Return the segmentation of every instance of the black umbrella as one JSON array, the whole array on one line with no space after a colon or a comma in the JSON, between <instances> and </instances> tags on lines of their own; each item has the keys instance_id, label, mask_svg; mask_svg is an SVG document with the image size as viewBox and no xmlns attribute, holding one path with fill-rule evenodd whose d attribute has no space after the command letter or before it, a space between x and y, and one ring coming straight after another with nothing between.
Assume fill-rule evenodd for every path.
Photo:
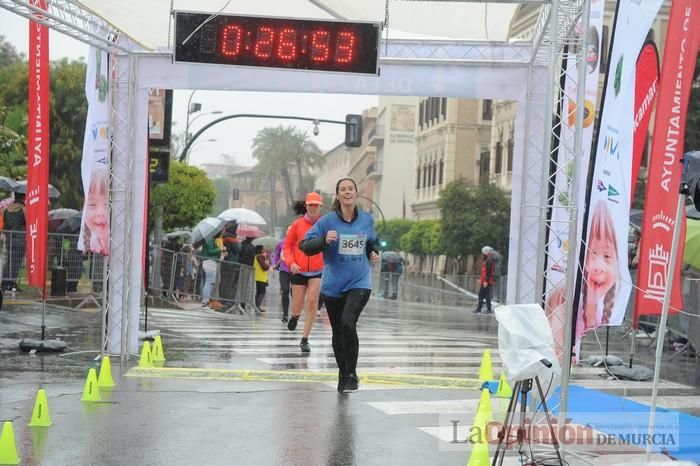
<instances>
[{"instance_id":1,"label":"black umbrella","mask_svg":"<svg viewBox=\"0 0 700 466\"><path fill-rule=\"evenodd\" d=\"M381 260L388 263L399 263L403 262L403 259L398 252L392 251L383 251L381 254Z\"/></svg>"},{"instance_id":2,"label":"black umbrella","mask_svg":"<svg viewBox=\"0 0 700 466\"><path fill-rule=\"evenodd\" d=\"M76 234L80 232L81 225L82 219L82 213L77 211L74 215L63 220L61 224L56 228L56 233L69 234Z\"/></svg>"},{"instance_id":3,"label":"black umbrella","mask_svg":"<svg viewBox=\"0 0 700 466\"><path fill-rule=\"evenodd\" d=\"M19 193L26 194L27 188L27 183L25 179L21 181L17 181L15 187L14 192ZM48 186L48 193L50 198L56 198L60 196L60 191L52 185L50 183Z\"/></svg>"}]
</instances>

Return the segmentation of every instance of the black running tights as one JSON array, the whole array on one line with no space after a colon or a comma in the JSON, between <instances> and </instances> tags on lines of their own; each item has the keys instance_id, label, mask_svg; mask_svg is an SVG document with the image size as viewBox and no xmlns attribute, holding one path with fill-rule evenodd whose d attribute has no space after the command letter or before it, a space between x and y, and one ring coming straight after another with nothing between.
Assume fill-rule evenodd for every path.
<instances>
[{"instance_id":1,"label":"black running tights","mask_svg":"<svg viewBox=\"0 0 700 466\"><path fill-rule=\"evenodd\" d=\"M367 289L352 289L345 293L339 298L322 295L332 328L332 345L336 361L341 374L347 376L355 373L358 359L359 343L356 326L359 317L369 299L371 290Z\"/></svg>"}]
</instances>

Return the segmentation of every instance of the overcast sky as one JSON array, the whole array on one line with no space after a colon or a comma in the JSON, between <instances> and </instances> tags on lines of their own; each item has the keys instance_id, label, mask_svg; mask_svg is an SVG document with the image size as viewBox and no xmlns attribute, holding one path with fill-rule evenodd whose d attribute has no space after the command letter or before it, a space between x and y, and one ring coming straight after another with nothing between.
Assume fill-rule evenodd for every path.
<instances>
[{"instance_id":1,"label":"overcast sky","mask_svg":"<svg viewBox=\"0 0 700 466\"><path fill-rule=\"evenodd\" d=\"M365 109L377 104L378 98L374 96L365 96L330 94L268 93L210 91L196 91L191 101L202 103L202 111L190 115L190 132L194 133L205 124L213 119L227 114L250 113L277 115L291 115L334 120L344 120L347 113L360 113ZM223 153L232 155L240 165L254 165L251 153L252 140L260 129L269 126L294 125L306 131L323 150L331 149L344 140L344 129L343 125L321 124L319 136L313 136L313 124L286 120L266 119L234 119L214 126L200 137L204 142L196 143L190 155L190 164L218 161ZM27 20L0 8L0 33L22 53L27 54L28 31ZM56 31L50 30L50 56L52 60L63 58L78 59L87 56L88 46ZM185 109L192 90L176 90L174 96L173 119L175 132L184 132L187 114ZM213 111L222 111L221 115L205 115Z\"/></svg>"}]
</instances>

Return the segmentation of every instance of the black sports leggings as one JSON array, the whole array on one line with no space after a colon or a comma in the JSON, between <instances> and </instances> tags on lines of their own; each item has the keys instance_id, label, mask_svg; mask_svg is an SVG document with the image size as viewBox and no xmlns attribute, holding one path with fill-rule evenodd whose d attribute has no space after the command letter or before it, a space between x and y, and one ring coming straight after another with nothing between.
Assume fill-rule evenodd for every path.
<instances>
[{"instance_id":1,"label":"black sports leggings","mask_svg":"<svg viewBox=\"0 0 700 466\"><path fill-rule=\"evenodd\" d=\"M357 322L361 313L369 299L371 290L367 289L352 289L345 293L339 298L322 295L332 328L332 345L336 361L341 374L347 376L355 373L358 359L359 343L356 327Z\"/></svg>"}]
</instances>

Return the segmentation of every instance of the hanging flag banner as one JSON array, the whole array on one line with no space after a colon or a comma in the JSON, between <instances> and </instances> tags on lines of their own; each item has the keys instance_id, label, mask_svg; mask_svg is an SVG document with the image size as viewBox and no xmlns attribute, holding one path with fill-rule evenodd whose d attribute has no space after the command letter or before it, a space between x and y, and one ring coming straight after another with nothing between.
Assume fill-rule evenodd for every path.
<instances>
[{"instance_id":1,"label":"hanging flag banner","mask_svg":"<svg viewBox=\"0 0 700 466\"><path fill-rule=\"evenodd\" d=\"M27 142L28 154L27 162L26 207L26 261L29 286L40 288L45 291L45 284L47 260L48 212L49 143L50 110L49 105L50 94L49 65L49 32L46 26L29 20L29 64ZM32 0L31 5L47 10L47 2L44 0ZM31 16L39 18L42 16L35 14Z\"/></svg>"},{"instance_id":2,"label":"hanging flag banner","mask_svg":"<svg viewBox=\"0 0 700 466\"><path fill-rule=\"evenodd\" d=\"M566 303L564 287L567 267L567 256L569 248L569 210L573 184L572 173L583 180L580 184L578 199L585 199L585 188L591 150L597 99L600 68L604 55L601 49L603 20L605 0L592 0L590 10L589 29L587 33L587 49L584 56L586 65L584 111L583 116L581 158L574 160L573 145L576 119L577 71L576 55L567 58L563 66L564 71L562 111L559 137L560 145L556 152L557 166L566 168L558 170L554 176L555 191L559 194L553 198L547 255L547 266L545 307L555 341L555 353L561 358L563 345ZM580 232L583 219L583 209L579 209L577 232ZM564 144L571 146L570 150L561 149Z\"/></svg>"},{"instance_id":3,"label":"hanging flag banner","mask_svg":"<svg viewBox=\"0 0 700 466\"><path fill-rule=\"evenodd\" d=\"M634 199L634 195L648 134L648 129L658 90L659 70L659 60L657 48L653 41L647 41L643 47L637 59L636 66L634 111L634 131L631 185L631 199Z\"/></svg>"},{"instance_id":4,"label":"hanging flag banner","mask_svg":"<svg viewBox=\"0 0 700 466\"><path fill-rule=\"evenodd\" d=\"M88 105L81 169L83 183L84 203L78 249L85 252L94 252L105 256L109 255L110 240L109 178L109 168L111 148L111 130L110 126L111 104L108 76L109 54L91 46L88 58L85 89Z\"/></svg>"},{"instance_id":5,"label":"hanging flag banner","mask_svg":"<svg viewBox=\"0 0 700 466\"><path fill-rule=\"evenodd\" d=\"M582 244L584 248L582 273L577 274L581 293L577 293L575 354L579 358L580 338L588 331L604 325L621 325L631 290L627 256L631 194L631 178L634 123L634 110L636 62L645 40L661 6L663 0L619 0L617 8L611 42L611 48L599 121L597 143L588 185L585 226Z\"/></svg>"},{"instance_id":6,"label":"hanging flag banner","mask_svg":"<svg viewBox=\"0 0 700 466\"><path fill-rule=\"evenodd\" d=\"M674 228L681 228L681 236L674 274L669 313L674 313L683 309L681 270L687 218L682 217L680 225L676 225L675 210L678 200L682 168L680 161L683 153L686 117L689 97L698 50L698 39L692 35L700 29L700 5L694 0L673 0L671 7L660 82L647 184L646 202L644 207L639 259L638 286L633 324L635 328L640 315L661 315L663 298L671 259L670 254Z\"/></svg>"}]
</instances>

